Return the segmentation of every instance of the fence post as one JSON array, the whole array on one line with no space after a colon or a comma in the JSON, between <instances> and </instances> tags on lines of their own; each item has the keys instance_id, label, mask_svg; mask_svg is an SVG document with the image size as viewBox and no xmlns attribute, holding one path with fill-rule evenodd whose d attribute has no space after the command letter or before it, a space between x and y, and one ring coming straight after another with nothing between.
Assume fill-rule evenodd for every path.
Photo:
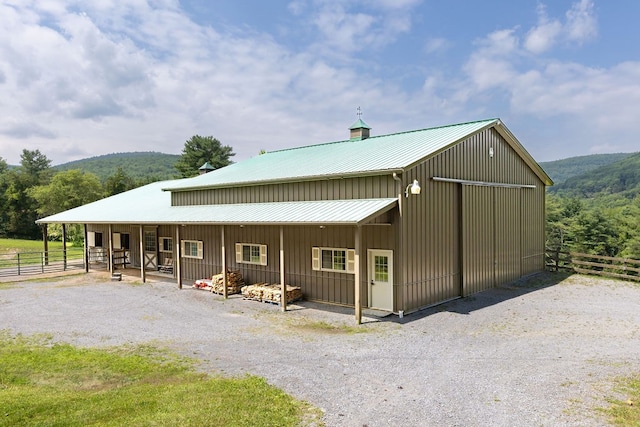
<instances>
[{"instance_id":1,"label":"fence post","mask_svg":"<svg viewBox=\"0 0 640 427\"><path fill-rule=\"evenodd\" d=\"M18 277L20 274L20 252L19 254L18 252L17 257L18 267L17 265Z\"/></svg>"},{"instance_id":2,"label":"fence post","mask_svg":"<svg viewBox=\"0 0 640 427\"><path fill-rule=\"evenodd\" d=\"M47 252L42 252L41 263L41 269L42 273L44 273L45 259L48 261L48 256Z\"/></svg>"},{"instance_id":3,"label":"fence post","mask_svg":"<svg viewBox=\"0 0 640 427\"><path fill-rule=\"evenodd\" d=\"M555 266L555 271L557 272L559 271L560 253L560 248L556 248L554 256Z\"/></svg>"}]
</instances>

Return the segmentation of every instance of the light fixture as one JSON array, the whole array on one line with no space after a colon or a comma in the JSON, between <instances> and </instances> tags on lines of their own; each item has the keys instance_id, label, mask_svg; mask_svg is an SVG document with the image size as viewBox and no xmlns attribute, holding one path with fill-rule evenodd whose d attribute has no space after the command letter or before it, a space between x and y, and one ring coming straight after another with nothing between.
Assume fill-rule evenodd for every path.
<instances>
[{"instance_id":1,"label":"light fixture","mask_svg":"<svg viewBox=\"0 0 640 427\"><path fill-rule=\"evenodd\" d=\"M414 195L419 195L421 191L421 188L417 179L414 179L413 183L408 185L405 190L405 197L408 198L409 196L409 192Z\"/></svg>"}]
</instances>

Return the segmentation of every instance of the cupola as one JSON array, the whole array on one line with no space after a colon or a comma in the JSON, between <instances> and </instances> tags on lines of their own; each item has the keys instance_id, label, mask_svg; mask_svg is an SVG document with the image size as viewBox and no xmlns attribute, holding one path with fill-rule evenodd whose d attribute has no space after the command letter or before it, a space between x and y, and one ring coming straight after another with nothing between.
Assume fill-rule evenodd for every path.
<instances>
[{"instance_id":1,"label":"cupola","mask_svg":"<svg viewBox=\"0 0 640 427\"><path fill-rule=\"evenodd\" d=\"M361 119L362 113L359 106L357 109L358 120L350 126L350 140L354 141L367 139L370 135L370 127Z\"/></svg>"}]
</instances>

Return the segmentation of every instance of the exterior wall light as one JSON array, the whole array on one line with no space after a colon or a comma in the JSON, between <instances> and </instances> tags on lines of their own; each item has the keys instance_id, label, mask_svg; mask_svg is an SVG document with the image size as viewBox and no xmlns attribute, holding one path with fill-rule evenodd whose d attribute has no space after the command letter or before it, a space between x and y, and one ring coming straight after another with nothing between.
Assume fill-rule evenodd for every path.
<instances>
[{"instance_id":1,"label":"exterior wall light","mask_svg":"<svg viewBox=\"0 0 640 427\"><path fill-rule=\"evenodd\" d=\"M408 185L405 190L405 197L408 198L409 194L418 195L420 194L421 190L418 180L414 179L413 183Z\"/></svg>"}]
</instances>

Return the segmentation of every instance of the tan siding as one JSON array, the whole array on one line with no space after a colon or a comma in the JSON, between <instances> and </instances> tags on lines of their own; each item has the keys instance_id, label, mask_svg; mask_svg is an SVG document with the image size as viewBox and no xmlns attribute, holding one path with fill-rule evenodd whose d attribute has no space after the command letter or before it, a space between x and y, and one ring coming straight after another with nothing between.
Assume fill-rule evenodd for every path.
<instances>
[{"instance_id":1,"label":"tan siding","mask_svg":"<svg viewBox=\"0 0 640 427\"><path fill-rule=\"evenodd\" d=\"M399 309L409 311L462 295L475 293L512 279L543 269L544 229L544 185L517 154L495 130L489 129L447 150L407 171L402 178L405 185L418 178L423 192L418 196L402 197L403 207L402 231L403 235L400 251L405 263L397 262L403 284L396 294ZM476 187L432 181L432 177L527 185L535 185L536 189L506 189L490 187ZM493 158L488 154L493 148ZM500 249L494 249L497 241Z\"/></svg>"},{"instance_id":2,"label":"tan siding","mask_svg":"<svg viewBox=\"0 0 640 427\"><path fill-rule=\"evenodd\" d=\"M383 175L358 178L332 179L294 183L263 185L252 187L227 188L179 192L172 193L172 204L176 206L186 205L276 202L298 200L327 200L395 197L398 194L391 174Z\"/></svg>"},{"instance_id":3,"label":"tan siding","mask_svg":"<svg viewBox=\"0 0 640 427\"><path fill-rule=\"evenodd\" d=\"M495 267L496 283L500 284L509 282L519 278L522 274L521 261L522 263L522 242L521 223L522 219L521 210L521 193L532 190L524 189L502 188L494 188L495 202Z\"/></svg>"},{"instance_id":4,"label":"tan siding","mask_svg":"<svg viewBox=\"0 0 640 427\"><path fill-rule=\"evenodd\" d=\"M463 186L462 244L463 259L462 263L463 281L463 296L479 292L493 287L495 282L494 272L495 248L495 222L493 188L470 186Z\"/></svg>"}]
</instances>

